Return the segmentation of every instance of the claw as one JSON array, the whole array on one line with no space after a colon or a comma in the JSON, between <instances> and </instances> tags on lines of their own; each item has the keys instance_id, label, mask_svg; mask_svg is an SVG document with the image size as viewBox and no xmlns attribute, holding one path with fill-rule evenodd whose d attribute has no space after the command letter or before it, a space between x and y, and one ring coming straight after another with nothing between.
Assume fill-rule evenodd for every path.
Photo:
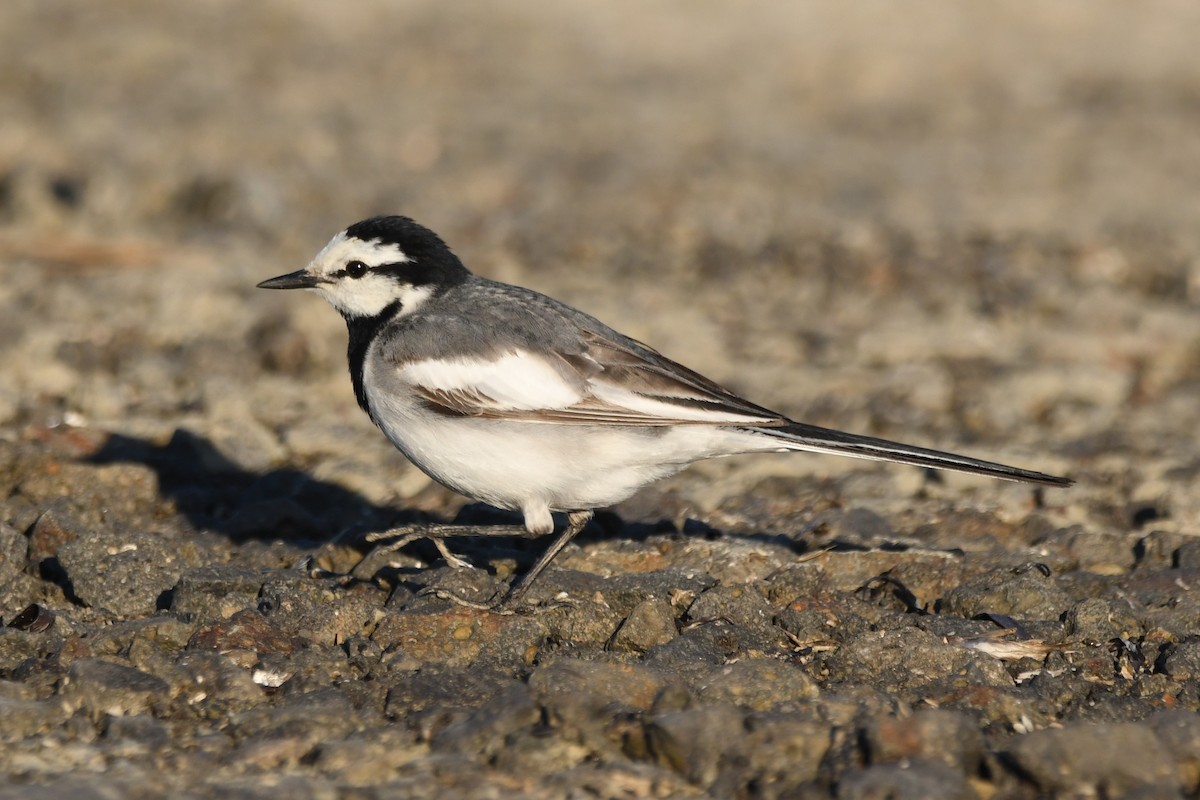
<instances>
[{"instance_id":1,"label":"claw","mask_svg":"<svg viewBox=\"0 0 1200 800\"><path fill-rule=\"evenodd\" d=\"M471 569L475 567L467 560L452 553L447 547L442 539L429 537L444 559L451 567L458 569Z\"/></svg>"}]
</instances>

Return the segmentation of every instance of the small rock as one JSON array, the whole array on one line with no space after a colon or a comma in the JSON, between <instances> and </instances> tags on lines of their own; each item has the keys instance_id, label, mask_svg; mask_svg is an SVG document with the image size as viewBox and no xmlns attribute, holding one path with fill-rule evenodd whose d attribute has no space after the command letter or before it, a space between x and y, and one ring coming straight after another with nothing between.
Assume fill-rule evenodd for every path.
<instances>
[{"instance_id":1,"label":"small rock","mask_svg":"<svg viewBox=\"0 0 1200 800\"><path fill-rule=\"evenodd\" d=\"M848 772L838 783L837 797L841 800L876 800L881 797L890 800L975 800L979 796L971 787L965 775L939 761L915 759L901 764L882 764Z\"/></svg>"},{"instance_id":2,"label":"small rock","mask_svg":"<svg viewBox=\"0 0 1200 800\"><path fill-rule=\"evenodd\" d=\"M764 597L750 584L721 584L701 593L688 608L687 617L689 621L702 621L722 619L741 625L752 626L766 626L772 623L773 610Z\"/></svg>"},{"instance_id":3,"label":"small rock","mask_svg":"<svg viewBox=\"0 0 1200 800\"><path fill-rule=\"evenodd\" d=\"M1163 659L1161 669L1165 674L1178 681L1188 681L1200 678L1200 637L1191 637L1169 646Z\"/></svg>"},{"instance_id":4,"label":"small rock","mask_svg":"<svg viewBox=\"0 0 1200 800\"><path fill-rule=\"evenodd\" d=\"M370 637L386 651L399 649L422 664L442 664L448 666L465 666L476 663L531 664L546 641L547 631L545 624L536 616L502 615L466 609L457 608L442 613L422 612L408 612L385 614Z\"/></svg>"},{"instance_id":5,"label":"small rock","mask_svg":"<svg viewBox=\"0 0 1200 800\"><path fill-rule=\"evenodd\" d=\"M430 741L433 752L444 751L485 760L493 760L519 732L531 729L540 723L542 718L541 711L528 687L518 683L508 688L481 706L458 719L438 732Z\"/></svg>"},{"instance_id":6,"label":"small rock","mask_svg":"<svg viewBox=\"0 0 1200 800\"><path fill-rule=\"evenodd\" d=\"M625 618L616 611L605 605L592 601L584 600L575 604L544 615L548 626L548 633L550 641L568 641L581 648L592 646L607 647Z\"/></svg>"},{"instance_id":7,"label":"small rock","mask_svg":"<svg viewBox=\"0 0 1200 800\"><path fill-rule=\"evenodd\" d=\"M167 724L162 721L146 714L136 714L125 716L108 716L102 727L102 734L106 740L135 742L158 748L167 744L171 740Z\"/></svg>"},{"instance_id":8,"label":"small rock","mask_svg":"<svg viewBox=\"0 0 1200 800\"><path fill-rule=\"evenodd\" d=\"M831 683L880 685L915 701L924 688L939 680L966 674L973 660L989 658L944 642L939 638L917 628L872 631L851 639L830 656L826 663Z\"/></svg>"},{"instance_id":9,"label":"small rock","mask_svg":"<svg viewBox=\"0 0 1200 800\"><path fill-rule=\"evenodd\" d=\"M165 707L171 687L161 679L126 664L95 658L81 658L71 664L62 691L64 702L69 709L86 708L96 720L105 714L115 716L145 713Z\"/></svg>"},{"instance_id":10,"label":"small rock","mask_svg":"<svg viewBox=\"0 0 1200 800\"><path fill-rule=\"evenodd\" d=\"M616 649L631 652L644 652L655 646L668 642L677 635L674 609L667 601L656 598L649 598L636 605L614 636L613 645Z\"/></svg>"},{"instance_id":11,"label":"small rock","mask_svg":"<svg viewBox=\"0 0 1200 800\"><path fill-rule=\"evenodd\" d=\"M1150 727L1174 761L1186 791L1194 793L1200 786L1200 716L1192 711L1174 710L1156 712L1145 720L1144 724Z\"/></svg>"},{"instance_id":12,"label":"small rock","mask_svg":"<svg viewBox=\"0 0 1200 800\"><path fill-rule=\"evenodd\" d=\"M66 721L68 715L61 703L52 700L46 701L8 697L0 695L0 742L13 743L43 735Z\"/></svg>"},{"instance_id":13,"label":"small rock","mask_svg":"<svg viewBox=\"0 0 1200 800\"><path fill-rule=\"evenodd\" d=\"M293 572L274 573L265 579L259 594L258 605L270 622L286 633L320 644L340 644L355 636L370 636L385 614L384 606L389 594L374 583L359 582L343 587L335 580L315 580Z\"/></svg>"},{"instance_id":14,"label":"small rock","mask_svg":"<svg viewBox=\"0 0 1200 800\"><path fill-rule=\"evenodd\" d=\"M5 523L0 522L0 586L5 585L24 569L28 560L29 540L17 530Z\"/></svg>"},{"instance_id":15,"label":"small rock","mask_svg":"<svg viewBox=\"0 0 1200 800\"><path fill-rule=\"evenodd\" d=\"M225 653L240 651L253 653L259 656L275 653L289 655L301 646L301 642L277 629L261 614L254 610L244 609L223 620L198 628L187 644L188 650L203 650Z\"/></svg>"},{"instance_id":16,"label":"small rock","mask_svg":"<svg viewBox=\"0 0 1200 800\"><path fill-rule=\"evenodd\" d=\"M89 606L124 618L153 613L177 581L182 570L199 558L193 547L181 548L168 541L164 535L138 532L107 533L88 531L85 535L63 544L58 553L58 558L74 595Z\"/></svg>"},{"instance_id":17,"label":"small rock","mask_svg":"<svg viewBox=\"0 0 1200 800\"><path fill-rule=\"evenodd\" d=\"M19 531L30 532L40 516L55 506L54 502L50 504L50 508L36 505L20 495L12 495L0 501L0 520ZM0 480L0 494L4 489L2 480ZM0 471L4 467L0 465Z\"/></svg>"},{"instance_id":18,"label":"small rock","mask_svg":"<svg viewBox=\"0 0 1200 800\"><path fill-rule=\"evenodd\" d=\"M905 717L887 716L873 718L864 729L864 741L869 761L874 764L919 759L942 762L959 774L976 774L984 754L984 741L977 722L966 714L950 710L924 709Z\"/></svg>"},{"instance_id":19,"label":"small rock","mask_svg":"<svg viewBox=\"0 0 1200 800\"><path fill-rule=\"evenodd\" d=\"M878 614L867 615L872 609L861 603L847 603L844 595L839 594L824 597L796 599L776 615L775 623L791 636L794 643L819 643L834 640L848 640L878 628Z\"/></svg>"},{"instance_id":20,"label":"small rock","mask_svg":"<svg viewBox=\"0 0 1200 800\"><path fill-rule=\"evenodd\" d=\"M386 690L383 684L375 682L350 682L353 676L345 650L341 646L329 644L307 643L301 648L291 653L277 652L263 653L254 668L254 676L256 683L268 688L278 687L282 695L301 694L320 690L336 685L348 694L358 693L353 701L361 705L373 704L377 694L378 704L382 709Z\"/></svg>"},{"instance_id":21,"label":"small rock","mask_svg":"<svg viewBox=\"0 0 1200 800\"><path fill-rule=\"evenodd\" d=\"M781 797L797 791L802 784L817 778L818 771L832 741L833 727L826 722L813 720L806 715L773 712L764 714L753 714L746 718L744 738L737 749L745 753L745 764L722 778L717 785L719 796L745 796L751 786L762 797Z\"/></svg>"},{"instance_id":22,"label":"small rock","mask_svg":"<svg viewBox=\"0 0 1200 800\"><path fill-rule=\"evenodd\" d=\"M699 680L710 672L711 668L744 658L760 658L786 655L789 646L783 633L777 629L773 631L737 625L721 620L687 626L679 636L648 651L645 656L645 664L668 673Z\"/></svg>"},{"instance_id":23,"label":"small rock","mask_svg":"<svg viewBox=\"0 0 1200 800\"><path fill-rule=\"evenodd\" d=\"M25 661L44 659L62 647L62 638L53 630L41 632L26 631L11 627L2 627L0 631L0 672L8 674Z\"/></svg>"},{"instance_id":24,"label":"small rock","mask_svg":"<svg viewBox=\"0 0 1200 800\"><path fill-rule=\"evenodd\" d=\"M1180 544L1176 552L1176 564L1178 568L1194 570L1200 569L1200 541L1193 537L1188 540Z\"/></svg>"},{"instance_id":25,"label":"small rock","mask_svg":"<svg viewBox=\"0 0 1200 800\"><path fill-rule=\"evenodd\" d=\"M827 583L825 572L821 565L813 560L806 560L799 563L791 564L778 570L766 578L764 585L768 602L774 606L788 605L798 600L807 600L821 594Z\"/></svg>"},{"instance_id":26,"label":"small rock","mask_svg":"<svg viewBox=\"0 0 1200 800\"><path fill-rule=\"evenodd\" d=\"M432 665L419 670L390 676L391 686L386 698L385 713L391 718L406 719L420 712L435 708L458 710L479 708L495 697L503 694L520 682L508 674L495 669L463 668Z\"/></svg>"},{"instance_id":27,"label":"small rock","mask_svg":"<svg viewBox=\"0 0 1200 800\"><path fill-rule=\"evenodd\" d=\"M36 505L52 508L75 517L83 526L96 527L104 525L106 519L139 519L151 517L162 505L156 472L146 465L130 463L97 464L54 461L46 464L45 468L27 475L18 488L20 494Z\"/></svg>"},{"instance_id":28,"label":"small rock","mask_svg":"<svg viewBox=\"0 0 1200 800\"><path fill-rule=\"evenodd\" d=\"M28 544L28 552L29 560L36 564L45 559L57 556L59 549L65 544L76 540L89 534L89 530L68 512L57 505L39 516L30 533Z\"/></svg>"},{"instance_id":29,"label":"small rock","mask_svg":"<svg viewBox=\"0 0 1200 800\"><path fill-rule=\"evenodd\" d=\"M1168 569L1180 566L1178 549L1185 544L1194 541L1193 537L1180 533L1161 530L1154 530L1144 536L1138 541L1134 551L1137 561L1138 570L1152 569Z\"/></svg>"},{"instance_id":30,"label":"small rock","mask_svg":"<svg viewBox=\"0 0 1200 800\"><path fill-rule=\"evenodd\" d=\"M1071 606L1071 600L1059 586L1053 574L1048 574L1037 565L1030 564L1015 568L1006 567L992 570L965 582L947 592L940 603L939 611L969 618L986 613L1009 615L1021 620L1056 620Z\"/></svg>"},{"instance_id":31,"label":"small rock","mask_svg":"<svg viewBox=\"0 0 1200 800\"><path fill-rule=\"evenodd\" d=\"M230 565L209 565L184 571L174 588L171 604L171 612L199 620L211 620L226 619L238 611L256 608L259 594L266 578L262 571Z\"/></svg>"},{"instance_id":32,"label":"small rock","mask_svg":"<svg viewBox=\"0 0 1200 800\"><path fill-rule=\"evenodd\" d=\"M205 429L199 433L188 431L193 447L203 460L204 467L213 471L262 473L286 459L286 449L274 433L239 408L205 419Z\"/></svg>"},{"instance_id":33,"label":"small rock","mask_svg":"<svg viewBox=\"0 0 1200 800\"><path fill-rule=\"evenodd\" d=\"M645 733L647 745L654 761L679 773L690 781L704 788L709 788L717 781L723 764L744 751L744 713L731 706L717 705L654 715L646 722Z\"/></svg>"},{"instance_id":34,"label":"small rock","mask_svg":"<svg viewBox=\"0 0 1200 800\"><path fill-rule=\"evenodd\" d=\"M1134 543L1125 535L1091 532L1077 526L1064 533L1067 553L1082 568L1095 573L1109 575L1124 575L1135 563Z\"/></svg>"},{"instance_id":35,"label":"small rock","mask_svg":"<svg viewBox=\"0 0 1200 800\"><path fill-rule=\"evenodd\" d=\"M651 708L669 678L661 673L639 664L612 663L563 657L535 670L527 683L542 708L546 722L560 738L575 744L600 761L619 760L623 754L640 758L645 756L643 727L629 722ZM571 759L560 753L558 757L566 760L559 766L566 769Z\"/></svg>"},{"instance_id":36,"label":"small rock","mask_svg":"<svg viewBox=\"0 0 1200 800\"><path fill-rule=\"evenodd\" d=\"M1083 794L1112 797L1121 796L1140 788L1161 784L1180 790L1181 778L1171 755L1149 725L1132 723L1102 724L1075 723L1059 729L1046 729L1015 738L1008 750L1008 756L1017 769L1029 777L1040 792L1076 796Z\"/></svg>"},{"instance_id":37,"label":"small rock","mask_svg":"<svg viewBox=\"0 0 1200 800\"><path fill-rule=\"evenodd\" d=\"M684 570L668 569L651 572L619 574L605 580L598 586L603 602L618 613L628 616L638 604L648 599L657 598L670 600L675 597L695 597L716 584L716 580L708 575Z\"/></svg>"},{"instance_id":38,"label":"small rock","mask_svg":"<svg viewBox=\"0 0 1200 800\"><path fill-rule=\"evenodd\" d=\"M429 745L417 741L414 733L399 725L393 724L348 736L344 739L321 742L312 756L314 767L323 775L340 778L357 786L386 784L405 768L429 755Z\"/></svg>"},{"instance_id":39,"label":"small rock","mask_svg":"<svg viewBox=\"0 0 1200 800\"><path fill-rule=\"evenodd\" d=\"M767 711L789 703L794 705L819 696L819 690L815 681L799 666L781 661L764 659L747 659L713 669L698 687L698 696L704 703L719 704L730 704L753 711Z\"/></svg>"},{"instance_id":40,"label":"small rock","mask_svg":"<svg viewBox=\"0 0 1200 800\"><path fill-rule=\"evenodd\" d=\"M1083 600L1071 606L1066 615L1066 632L1068 636L1089 645L1097 645L1130 633L1118 621L1109 602L1100 598L1092 597Z\"/></svg>"},{"instance_id":41,"label":"small rock","mask_svg":"<svg viewBox=\"0 0 1200 800\"><path fill-rule=\"evenodd\" d=\"M575 705L583 699L596 708L612 704L626 705L641 710L648 710L667 681L667 677L661 672L641 664L615 663L582 660L563 657L535 669L528 679L528 685L543 704L552 709L564 703Z\"/></svg>"},{"instance_id":42,"label":"small rock","mask_svg":"<svg viewBox=\"0 0 1200 800\"><path fill-rule=\"evenodd\" d=\"M189 708L189 713L197 713L206 718L221 719L267 702L268 695L261 686L255 683L250 670L240 666L229 657L215 652L188 651L179 655L169 671L162 676L170 683L172 696L176 698L176 703Z\"/></svg>"},{"instance_id":43,"label":"small rock","mask_svg":"<svg viewBox=\"0 0 1200 800\"><path fill-rule=\"evenodd\" d=\"M92 653L98 656L122 656L137 648L138 644L148 642L153 643L165 651L176 653L184 649L196 629L195 625L166 614L157 614L151 617L116 622L97 631L89 637Z\"/></svg>"},{"instance_id":44,"label":"small rock","mask_svg":"<svg viewBox=\"0 0 1200 800\"><path fill-rule=\"evenodd\" d=\"M232 716L230 720L230 732L239 740L265 741L273 739L286 740L294 737L306 743L305 753L321 740L334 739L363 729L366 717L355 708L347 695L335 687L326 687L319 690L286 696L283 701L246 710Z\"/></svg>"}]
</instances>

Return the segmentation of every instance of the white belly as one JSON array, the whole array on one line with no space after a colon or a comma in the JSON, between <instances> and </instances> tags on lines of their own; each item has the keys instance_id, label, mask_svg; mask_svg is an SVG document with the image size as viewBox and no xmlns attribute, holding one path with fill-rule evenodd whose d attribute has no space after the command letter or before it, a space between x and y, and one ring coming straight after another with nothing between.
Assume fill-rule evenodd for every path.
<instances>
[{"instance_id":1,"label":"white belly","mask_svg":"<svg viewBox=\"0 0 1200 800\"><path fill-rule=\"evenodd\" d=\"M462 494L505 509L527 511L538 506L564 511L604 507L625 499L646 483L674 474L696 460L732 452L727 445L734 431L706 426L680 426L667 428L578 426L547 423L533 423L446 416L413 404L408 398L374 395L368 398L382 430L409 460L438 482Z\"/></svg>"}]
</instances>

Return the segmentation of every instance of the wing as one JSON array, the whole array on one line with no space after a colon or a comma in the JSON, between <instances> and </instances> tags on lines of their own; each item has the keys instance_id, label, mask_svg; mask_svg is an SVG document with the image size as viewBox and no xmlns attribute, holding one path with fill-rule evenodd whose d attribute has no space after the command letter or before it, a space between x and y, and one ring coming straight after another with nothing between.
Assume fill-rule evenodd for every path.
<instances>
[{"instance_id":1,"label":"wing","mask_svg":"<svg viewBox=\"0 0 1200 800\"><path fill-rule=\"evenodd\" d=\"M398 375L429 407L447 414L557 424L600 424L646 426L673 424L783 426L788 421L777 413L745 401L711 381L635 341L581 329L579 346L569 353L544 351L515 347L489 357L411 361L397 365Z\"/></svg>"}]
</instances>

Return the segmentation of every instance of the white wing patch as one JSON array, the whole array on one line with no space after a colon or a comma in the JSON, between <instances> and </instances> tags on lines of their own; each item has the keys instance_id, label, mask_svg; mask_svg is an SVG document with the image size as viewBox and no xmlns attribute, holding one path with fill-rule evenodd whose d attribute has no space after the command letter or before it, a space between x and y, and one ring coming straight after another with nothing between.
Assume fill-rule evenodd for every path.
<instances>
[{"instance_id":1,"label":"white wing patch","mask_svg":"<svg viewBox=\"0 0 1200 800\"><path fill-rule=\"evenodd\" d=\"M448 360L428 360L409 363L400 368L399 375L405 381L435 393L460 394L478 398L481 406L489 411L501 414L505 411L527 411L543 409L564 409L582 400L584 395L577 387L572 385L553 367L544 360L525 351L516 350L494 360L471 358Z\"/></svg>"},{"instance_id":2,"label":"white wing patch","mask_svg":"<svg viewBox=\"0 0 1200 800\"><path fill-rule=\"evenodd\" d=\"M609 380L602 370L588 379L577 373L563 372L541 357L522 350L514 350L495 360L473 358L416 361L399 367L397 376L435 404L465 415L517 419L529 422L568 424L653 425L682 424L721 425L770 424L769 419L720 405L716 398L711 406L696 403L696 396L676 396L638 391ZM570 380L573 373L580 379Z\"/></svg>"}]
</instances>

